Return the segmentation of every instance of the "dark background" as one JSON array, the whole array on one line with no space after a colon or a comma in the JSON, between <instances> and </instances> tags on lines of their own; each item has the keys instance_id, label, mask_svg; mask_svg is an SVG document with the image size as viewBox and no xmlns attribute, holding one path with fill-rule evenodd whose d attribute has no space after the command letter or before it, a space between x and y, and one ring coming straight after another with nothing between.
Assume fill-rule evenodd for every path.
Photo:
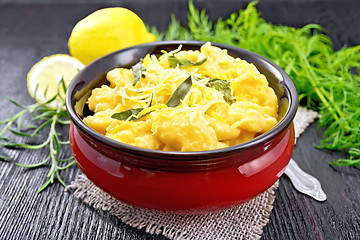
<instances>
[{"instance_id":1,"label":"dark background","mask_svg":"<svg viewBox=\"0 0 360 240\"><path fill-rule=\"evenodd\" d=\"M67 42L72 29L77 22L97 9L114 6L126 7L137 13L145 23L156 26L162 30L166 29L172 12L184 25L186 22L187 0L163 0L149 1L143 0L111 1L103 2L95 0L86 1L56 0L46 1L0 0L0 120L15 114L19 109L8 102L4 96L9 96L24 104L34 103L28 94L26 86L26 75L32 65L46 56L58 53L68 53ZM5 162L0 160L0 239L164 239L127 226L106 212L94 209L76 198L69 192L65 192L58 182L40 194L35 193L46 179L47 167L34 170L28 170L14 165L13 161ZM360 173L358 169L343 167L329 167L328 162L339 157L340 153L318 150L312 147L319 143L323 129L316 129L317 124L315 121L300 138L295 148L293 157L304 170L318 178L328 196L328 201L321 203L300 194L292 187L287 177L281 178L270 220L264 230L262 239L360 239L360 189ZM316 23L325 27L334 44L334 48L338 49L344 45L352 46L360 44L360 1L328 0L269 0L259 1L258 8L266 20L273 23L300 27L309 23ZM206 8L211 19L215 20L220 17L225 18L231 13L245 7L249 1L234 0L216 1L200 0L193 3L198 8ZM21 150L8 150L0 147L0 154L11 156L15 162L32 163L43 160L48 150L33 151ZM70 183L81 171L75 166L63 172L62 176L66 183ZM70 155L71 150L67 149L59 155L65 157ZM66 127L63 131L66 139Z\"/></svg>"}]
</instances>

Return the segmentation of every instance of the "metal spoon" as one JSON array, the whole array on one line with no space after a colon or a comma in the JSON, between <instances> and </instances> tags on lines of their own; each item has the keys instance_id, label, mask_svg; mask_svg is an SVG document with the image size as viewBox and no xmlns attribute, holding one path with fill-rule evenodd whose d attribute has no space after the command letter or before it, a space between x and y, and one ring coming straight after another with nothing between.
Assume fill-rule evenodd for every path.
<instances>
[{"instance_id":1,"label":"metal spoon","mask_svg":"<svg viewBox=\"0 0 360 240\"><path fill-rule=\"evenodd\" d=\"M318 201L324 201L328 198L327 197L323 190L322 190L320 182L314 177L303 171L292 158L290 161L284 173L288 176L292 183L295 189L299 190L298 191L311 197Z\"/></svg>"}]
</instances>

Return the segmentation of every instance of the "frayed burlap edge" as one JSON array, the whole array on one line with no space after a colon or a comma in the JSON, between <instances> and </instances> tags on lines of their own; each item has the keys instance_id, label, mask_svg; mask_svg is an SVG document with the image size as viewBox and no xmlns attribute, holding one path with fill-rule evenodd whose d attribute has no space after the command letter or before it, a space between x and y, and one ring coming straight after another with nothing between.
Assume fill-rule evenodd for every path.
<instances>
[{"instance_id":1,"label":"frayed burlap edge","mask_svg":"<svg viewBox=\"0 0 360 240\"><path fill-rule=\"evenodd\" d=\"M123 222L134 228L143 229L148 233L158 235L160 234L170 239L178 240L183 239L195 240L206 239L211 239L215 236L219 239L229 239L230 236L233 239L260 239L264 226L268 223L275 199L275 191L279 185L278 181L266 191L255 198L237 207L219 212L201 215L179 215L150 211L133 207L126 204L116 199L96 186L84 175L81 175L67 187L66 190L72 189L74 196L80 199L91 206L98 209L104 210L117 217ZM232 230L226 227L231 224ZM208 224L201 224L205 220ZM217 232L211 232L212 229Z\"/></svg>"}]
</instances>

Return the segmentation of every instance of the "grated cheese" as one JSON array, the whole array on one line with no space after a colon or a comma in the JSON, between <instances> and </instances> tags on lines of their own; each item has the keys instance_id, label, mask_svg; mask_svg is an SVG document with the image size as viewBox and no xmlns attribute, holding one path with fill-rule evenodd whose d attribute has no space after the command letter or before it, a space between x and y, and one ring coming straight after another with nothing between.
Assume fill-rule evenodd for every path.
<instances>
[{"instance_id":1,"label":"grated cheese","mask_svg":"<svg viewBox=\"0 0 360 240\"><path fill-rule=\"evenodd\" d=\"M146 70L138 83L134 87L132 69L118 68L110 71L107 75L110 85L94 89L88 100L89 109L95 113L83 119L85 123L102 134L115 140L128 144L153 149L177 151L199 151L225 147L247 141L271 129L277 122L278 101L274 91L269 87L265 76L258 71L255 66L241 59L228 56L227 51L206 43L197 51L183 51L180 47L170 52L164 52L159 58L154 55L146 55L143 61ZM191 89L181 101L180 105L174 108L169 107L165 104L177 88L190 75L194 77ZM236 101L231 104L225 101L223 92L206 86L207 82L214 78L229 81L231 94ZM202 65L171 68L167 59L168 55L194 62L207 58ZM119 120L111 118L112 114L127 110L132 108L145 108L135 116L139 120Z\"/></svg>"}]
</instances>

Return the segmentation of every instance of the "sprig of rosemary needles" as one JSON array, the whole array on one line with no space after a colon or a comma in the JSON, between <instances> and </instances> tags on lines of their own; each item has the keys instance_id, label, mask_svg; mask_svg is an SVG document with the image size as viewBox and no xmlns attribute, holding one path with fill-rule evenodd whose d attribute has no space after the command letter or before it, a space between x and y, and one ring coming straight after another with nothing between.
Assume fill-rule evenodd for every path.
<instances>
[{"instance_id":1,"label":"sprig of rosemary needles","mask_svg":"<svg viewBox=\"0 0 360 240\"><path fill-rule=\"evenodd\" d=\"M65 187L66 185L60 176L59 172L72 166L75 162L72 156L66 159L62 159L57 157L63 145L69 145L69 141L61 141L60 138L61 133L56 130L57 125L67 125L70 123L68 115L65 109L65 100L60 94L60 88L63 88L64 92L66 92L66 87L63 79L61 79L58 86L58 90L56 95L45 103L40 103L38 102L31 105L25 106L12 99L8 98L9 101L14 104L22 110L14 115L0 122L0 124L5 124L0 133L0 142L1 146L9 148L20 148L32 150L37 150L47 147L49 150L48 156L44 159L34 164L28 164L16 163L16 165L27 168L37 168L46 165L50 160L50 168L47 175L47 179L38 191L39 193L51 184L55 183L55 178ZM14 143L9 137L4 134L9 131L16 135L29 138L38 137L40 132L45 129L48 130L48 136L46 140L39 144L35 145L24 143ZM31 121L38 123L35 125L23 125L23 118L27 115L31 115ZM48 108L48 104L55 101L58 103L56 108ZM10 158L6 156L0 156L0 159L9 160ZM16 129L13 128L15 124Z\"/></svg>"},{"instance_id":2,"label":"sprig of rosemary needles","mask_svg":"<svg viewBox=\"0 0 360 240\"><path fill-rule=\"evenodd\" d=\"M210 41L232 45L253 51L270 59L286 71L294 81L298 91L301 105L320 112L319 127L326 127L318 148L333 150L349 150L349 159L340 159L330 164L339 165L347 165L359 167L360 155L353 154L359 151L360 141L360 46L350 47L345 46L338 51L334 51L331 41L324 33L325 29L313 23L300 28L270 24L265 21L255 7L257 3L252 1L245 9L231 15L225 20L220 19L215 23L209 20L205 10L198 11L190 0L188 16L188 27L181 26L174 16L171 16L171 22L167 30L163 34L153 27L148 29L156 35L158 40L172 40L176 39Z\"/></svg>"}]
</instances>

